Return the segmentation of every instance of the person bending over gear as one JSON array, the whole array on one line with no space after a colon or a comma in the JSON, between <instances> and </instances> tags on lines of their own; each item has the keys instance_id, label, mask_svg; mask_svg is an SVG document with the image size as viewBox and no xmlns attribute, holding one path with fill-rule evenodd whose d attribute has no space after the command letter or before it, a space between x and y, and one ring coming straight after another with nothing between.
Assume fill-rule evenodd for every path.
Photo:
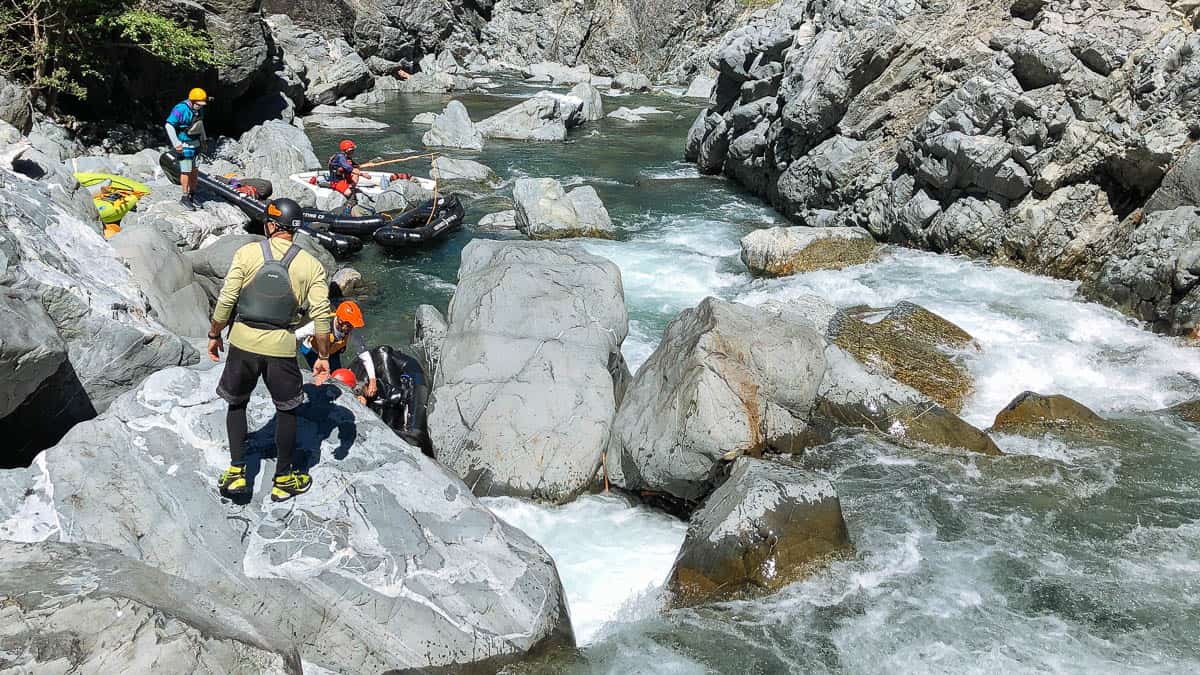
<instances>
[{"instance_id":1,"label":"person bending over gear","mask_svg":"<svg viewBox=\"0 0 1200 675\"><path fill-rule=\"evenodd\" d=\"M321 386L330 374L328 351L331 318L325 270L318 260L292 242L293 233L301 224L301 206L291 199L281 198L267 204L264 241L245 244L236 251L214 311L209 333L208 355L217 362L224 347L221 332L232 319L228 355L216 393L228 402L227 425L231 458L230 467L219 477L218 486L224 496L248 495L251 489L246 477L244 446L247 433L246 407L260 377L264 380L277 410L276 442L277 460L271 495L272 501L284 501L310 490L312 480L306 471L292 465L297 425L296 410L303 400L301 373L296 358L296 342L293 331L305 313L313 319L314 341L318 354L313 366L313 382Z\"/></svg>"},{"instance_id":2,"label":"person bending over gear","mask_svg":"<svg viewBox=\"0 0 1200 675\"><path fill-rule=\"evenodd\" d=\"M337 306L333 321L333 329L326 339L330 366L333 370L342 368L342 356L352 341L361 361L365 364L366 379L364 390L369 398L375 395L378 383L373 365L369 356L364 337L359 330L365 326L363 314L358 304L351 300L343 300ZM301 353L312 368L320 353L315 334L315 322L306 325L296 331L295 335Z\"/></svg>"},{"instance_id":3,"label":"person bending over gear","mask_svg":"<svg viewBox=\"0 0 1200 675\"><path fill-rule=\"evenodd\" d=\"M188 210L196 210L194 192L197 179L196 159L203 141L203 111L209 99L205 91L199 88L194 88L190 91L187 99L174 106L167 119L165 128L171 145L179 156L180 183L183 193L180 202Z\"/></svg>"},{"instance_id":4,"label":"person bending over gear","mask_svg":"<svg viewBox=\"0 0 1200 675\"><path fill-rule=\"evenodd\" d=\"M353 141L347 139L340 142L339 151L331 157L328 165L330 187L349 199L356 188L358 181L363 175L353 158L356 147Z\"/></svg>"},{"instance_id":5,"label":"person bending over gear","mask_svg":"<svg viewBox=\"0 0 1200 675\"><path fill-rule=\"evenodd\" d=\"M427 454L431 454L426 421L426 411L428 388L423 370L415 359L385 344L369 351L369 359L360 359L351 366L351 376L360 381L369 372L373 378L378 372L378 386L374 394L368 394L363 386L358 388L359 399L380 416L382 420L400 436L420 448Z\"/></svg>"}]
</instances>

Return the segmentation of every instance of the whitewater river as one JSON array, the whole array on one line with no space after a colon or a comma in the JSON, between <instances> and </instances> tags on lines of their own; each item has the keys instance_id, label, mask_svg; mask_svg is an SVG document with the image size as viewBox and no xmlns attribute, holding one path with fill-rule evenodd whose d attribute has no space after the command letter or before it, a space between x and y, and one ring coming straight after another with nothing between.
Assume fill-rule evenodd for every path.
<instances>
[{"instance_id":1,"label":"whitewater river","mask_svg":"<svg viewBox=\"0 0 1200 675\"><path fill-rule=\"evenodd\" d=\"M829 477L837 488L858 556L766 598L662 613L660 587L683 537L686 524L614 497L586 497L558 509L507 499L486 500L496 512L534 537L554 556L565 586L581 650L512 668L511 672L559 673L1016 672L1200 672L1200 432L1152 412L1200 394L1200 350L1145 332L1116 312L1078 299L1074 285L966 260L891 248L874 264L771 281L752 280L738 259L740 237L756 228L782 223L771 210L721 179L705 178L677 159L697 105L665 96L605 98L606 109L647 104L668 111L637 125L610 120L580 129L565 145L491 141L482 153L447 153L487 163L507 181L497 194L470 204L468 224L501 207L514 178L537 175L596 187L620 231L619 241L584 241L587 250L615 261L622 271L632 328L623 350L635 370L651 354L671 316L711 295L753 304L816 292L842 306L888 306L905 299L925 306L969 330L983 349L961 355L978 383L963 416L983 428L1022 390L1066 394L1125 424L1126 432L1106 446L998 436L1006 457L992 458L905 449L869 436L850 436L806 454L802 464ZM354 264L375 286L365 302L372 342L407 345L415 304L448 305L463 245L477 234L468 228L435 250L390 257L372 247ZM382 132L356 133L362 158L419 149L421 131L408 123L419 112L440 109L448 99L429 95L364 111L394 126ZM476 121L535 91L517 84L490 95L462 96ZM312 134L319 155L331 152L339 136L323 131Z\"/></svg>"}]
</instances>

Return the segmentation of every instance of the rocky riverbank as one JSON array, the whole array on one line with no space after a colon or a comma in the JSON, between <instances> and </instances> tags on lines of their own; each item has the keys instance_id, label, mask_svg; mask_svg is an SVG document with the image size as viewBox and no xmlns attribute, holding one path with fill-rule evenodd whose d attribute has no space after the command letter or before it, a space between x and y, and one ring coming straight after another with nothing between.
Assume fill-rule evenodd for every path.
<instances>
[{"instance_id":1,"label":"rocky riverbank","mask_svg":"<svg viewBox=\"0 0 1200 675\"><path fill-rule=\"evenodd\" d=\"M879 240L983 257L1056 277L1081 280L1088 294L1170 334L1195 333L1200 316L1197 215L1184 185L1195 183L1195 91L1199 84L1193 3L1137 3L1002 2L983 6L850 2L833 9L787 0L727 37L710 62L721 71L710 107L695 119L685 153L704 173L724 174L769 201L791 220L806 226L864 228Z\"/></svg>"}]
</instances>

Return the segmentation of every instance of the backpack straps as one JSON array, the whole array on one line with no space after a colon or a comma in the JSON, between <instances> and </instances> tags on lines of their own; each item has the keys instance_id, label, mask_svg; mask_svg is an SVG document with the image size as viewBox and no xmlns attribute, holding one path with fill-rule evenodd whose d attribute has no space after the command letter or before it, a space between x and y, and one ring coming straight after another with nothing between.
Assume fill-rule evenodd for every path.
<instances>
[{"instance_id":1,"label":"backpack straps","mask_svg":"<svg viewBox=\"0 0 1200 675\"><path fill-rule=\"evenodd\" d=\"M292 244L286 252L281 261L286 268L290 268L290 265L302 250L298 245Z\"/></svg>"},{"instance_id":2,"label":"backpack straps","mask_svg":"<svg viewBox=\"0 0 1200 675\"><path fill-rule=\"evenodd\" d=\"M286 268L290 268L292 262L302 250L299 246L293 243L285 253L280 261ZM264 258L264 263L274 260L273 252L270 246L270 239L265 239L260 242L260 246L262 250Z\"/></svg>"}]
</instances>

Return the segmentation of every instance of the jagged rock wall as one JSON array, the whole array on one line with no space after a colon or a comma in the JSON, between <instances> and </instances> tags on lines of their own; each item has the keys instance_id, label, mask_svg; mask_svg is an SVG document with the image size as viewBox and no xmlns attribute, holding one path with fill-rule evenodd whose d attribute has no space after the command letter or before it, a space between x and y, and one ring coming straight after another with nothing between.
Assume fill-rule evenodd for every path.
<instances>
[{"instance_id":1,"label":"jagged rock wall","mask_svg":"<svg viewBox=\"0 0 1200 675\"><path fill-rule=\"evenodd\" d=\"M1114 298L1099 271L1109 257L1123 254L1143 220L1140 207L1149 200L1171 208L1197 176L1193 161L1176 163L1190 145L1200 89L1200 38L1169 2L1150 0L1133 4L1112 0L1085 3L995 0L987 3L844 0L786 0L726 37L711 61L720 74L711 106L695 120L684 153L706 174L722 173L767 199L791 220L809 226L862 226L879 239L933 250L982 256L1054 276L1081 280L1099 298ZM1194 329L1197 317L1194 308L1181 317L1172 308L1197 287L1194 273L1148 296L1112 302L1172 333ZM1161 234L1149 233L1140 248L1166 248ZM1156 200L1153 196L1169 173L1183 174L1166 182L1171 193Z\"/></svg>"}]
</instances>

